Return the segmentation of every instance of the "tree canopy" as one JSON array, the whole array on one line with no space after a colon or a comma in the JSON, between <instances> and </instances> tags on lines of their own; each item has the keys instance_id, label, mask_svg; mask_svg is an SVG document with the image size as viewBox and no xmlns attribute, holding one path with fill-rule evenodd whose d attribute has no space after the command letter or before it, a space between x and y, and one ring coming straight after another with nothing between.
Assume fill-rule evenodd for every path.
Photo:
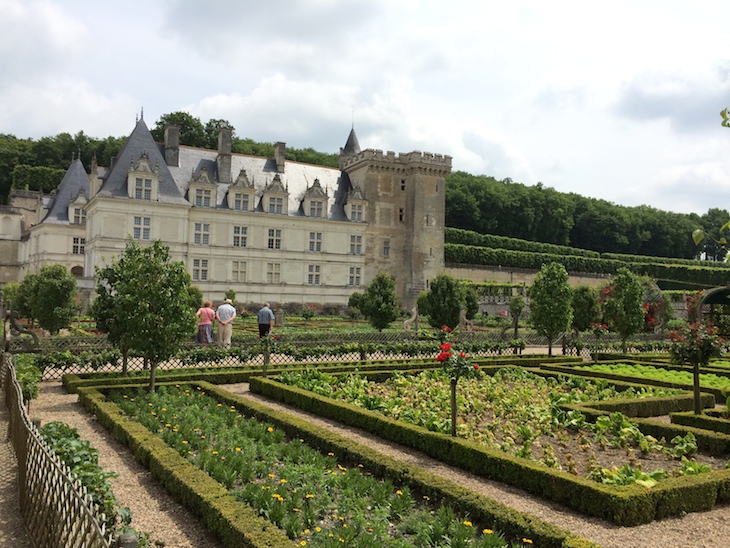
<instances>
[{"instance_id":1,"label":"tree canopy","mask_svg":"<svg viewBox=\"0 0 730 548\"><path fill-rule=\"evenodd\" d=\"M544 265L537 274L530 290L530 320L537 332L548 338L548 354L552 356L552 343L555 338L569 328L573 317L572 298L572 291L569 285L569 276L563 265L552 262Z\"/></svg>"},{"instance_id":2,"label":"tree canopy","mask_svg":"<svg viewBox=\"0 0 730 548\"><path fill-rule=\"evenodd\" d=\"M98 297L91 309L100 329L108 333L110 341L124 353L134 351L151 363L150 389L154 390L157 364L172 357L178 350L181 343L194 333L196 322L194 300L190 277L182 262L172 260L167 246L158 240L148 247L140 247L135 241L130 239L121 255L109 265L96 271Z\"/></svg>"},{"instance_id":3,"label":"tree canopy","mask_svg":"<svg viewBox=\"0 0 730 548\"><path fill-rule=\"evenodd\" d=\"M391 276L384 272L380 272L376 276L370 283L363 294L353 294L349 302L350 306L357 307L368 320L372 327L381 331L390 325L399 315L399 310L398 301L395 289L395 282Z\"/></svg>"},{"instance_id":4,"label":"tree canopy","mask_svg":"<svg viewBox=\"0 0 730 548\"><path fill-rule=\"evenodd\" d=\"M76 302L76 297L78 293L76 279L60 264L42 266L37 274L30 274L26 276L20 286L17 297L16 309L23 315L37 321L40 327L47 330L52 334L56 334L63 328L68 327L77 311Z\"/></svg>"}]
</instances>

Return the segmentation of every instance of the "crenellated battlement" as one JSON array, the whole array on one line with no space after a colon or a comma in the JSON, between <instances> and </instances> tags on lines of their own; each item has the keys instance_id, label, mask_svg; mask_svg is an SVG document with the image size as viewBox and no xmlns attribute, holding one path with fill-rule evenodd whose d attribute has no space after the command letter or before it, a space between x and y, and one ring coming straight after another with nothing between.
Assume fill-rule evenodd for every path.
<instances>
[{"instance_id":1,"label":"crenellated battlement","mask_svg":"<svg viewBox=\"0 0 730 548\"><path fill-rule=\"evenodd\" d=\"M397 154L392 151L383 152L383 150L377 149L367 149L345 159L342 166L346 168L364 162L368 162L389 163L399 167L404 167L415 164L426 164L443 168L450 169L452 164L452 157L448 155L436 154L428 152L415 151Z\"/></svg>"}]
</instances>

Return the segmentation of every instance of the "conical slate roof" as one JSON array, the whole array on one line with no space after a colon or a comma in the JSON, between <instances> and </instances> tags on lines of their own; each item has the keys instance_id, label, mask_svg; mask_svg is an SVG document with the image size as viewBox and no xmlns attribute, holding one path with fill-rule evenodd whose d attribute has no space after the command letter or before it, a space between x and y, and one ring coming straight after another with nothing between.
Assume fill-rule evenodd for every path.
<instances>
[{"instance_id":1,"label":"conical slate roof","mask_svg":"<svg viewBox=\"0 0 730 548\"><path fill-rule=\"evenodd\" d=\"M49 207L49 212L42 221L45 223L58 223L69 224L68 209L69 203L74 200L83 192L88 199L89 195L89 180L86 172L80 159L76 159L67 170L61 182L58 187Z\"/></svg>"},{"instance_id":2,"label":"conical slate roof","mask_svg":"<svg viewBox=\"0 0 730 548\"><path fill-rule=\"evenodd\" d=\"M107 173L97 196L105 197L128 198L127 187L127 176L130 164L139 161L143 154L147 155L152 166L156 166L159 171L158 202L188 204L178 187L157 144L153 138L142 117L141 118Z\"/></svg>"},{"instance_id":3,"label":"conical slate roof","mask_svg":"<svg viewBox=\"0 0 730 548\"><path fill-rule=\"evenodd\" d=\"M356 154L361 152L361 149L353 127L349 135L345 146L342 151L343 154L348 156Z\"/></svg>"}]
</instances>

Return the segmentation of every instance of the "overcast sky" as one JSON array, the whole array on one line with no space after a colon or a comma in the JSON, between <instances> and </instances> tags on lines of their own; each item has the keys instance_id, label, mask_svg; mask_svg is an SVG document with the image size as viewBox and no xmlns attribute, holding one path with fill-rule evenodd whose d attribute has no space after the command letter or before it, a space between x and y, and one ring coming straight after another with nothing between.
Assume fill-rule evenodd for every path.
<instances>
[{"instance_id":1,"label":"overcast sky","mask_svg":"<svg viewBox=\"0 0 730 548\"><path fill-rule=\"evenodd\" d=\"M334 153L343 146L353 122L361 147L405 152L418 150L452 155L454 169L532 185L537 184L629 206L645 204L668 211L705 213L712 206L730 210L730 129L721 127L720 110L730 106L730 3L722 0L549 1L285 0L123 0L0 0L0 133L33 138L82 131L93 137L128 136L141 109L150 129L162 114L183 110L205 121L217 117L230 121L239 137Z\"/></svg>"}]
</instances>

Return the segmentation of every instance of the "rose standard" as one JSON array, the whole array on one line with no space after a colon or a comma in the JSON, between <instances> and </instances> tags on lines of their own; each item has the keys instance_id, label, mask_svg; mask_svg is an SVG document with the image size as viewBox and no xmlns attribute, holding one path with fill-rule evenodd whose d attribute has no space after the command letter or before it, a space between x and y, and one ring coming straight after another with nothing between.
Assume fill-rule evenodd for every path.
<instances>
[{"instance_id":1,"label":"rose standard","mask_svg":"<svg viewBox=\"0 0 730 548\"><path fill-rule=\"evenodd\" d=\"M471 364L464 352L457 352L453 350L450 342L444 342L439 346L440 354L436 357L436 361L441 363L443 370L450 376L451 398L451 435L456 437L456 420L457 416L456 395L456 389L458 381L461 377L471 376L479 373L479 366ZM443 331L448 334L444 329Z\"/></svg>"},{"instance_id":2,"label":"rose standard","mask_svg":"<svg viewBox=\"0 0 730 548\"><path fill-rule=\"evenodd\" d=\"M670 332L671 343L670 352L672 363L690 363L693 367L694 414L701 414L699 375L699 364L707 365L711 358L720 356L726 341L719 336L718 329L710 323L693 322L675 331Z\"/></svg>"}]
</instances>

